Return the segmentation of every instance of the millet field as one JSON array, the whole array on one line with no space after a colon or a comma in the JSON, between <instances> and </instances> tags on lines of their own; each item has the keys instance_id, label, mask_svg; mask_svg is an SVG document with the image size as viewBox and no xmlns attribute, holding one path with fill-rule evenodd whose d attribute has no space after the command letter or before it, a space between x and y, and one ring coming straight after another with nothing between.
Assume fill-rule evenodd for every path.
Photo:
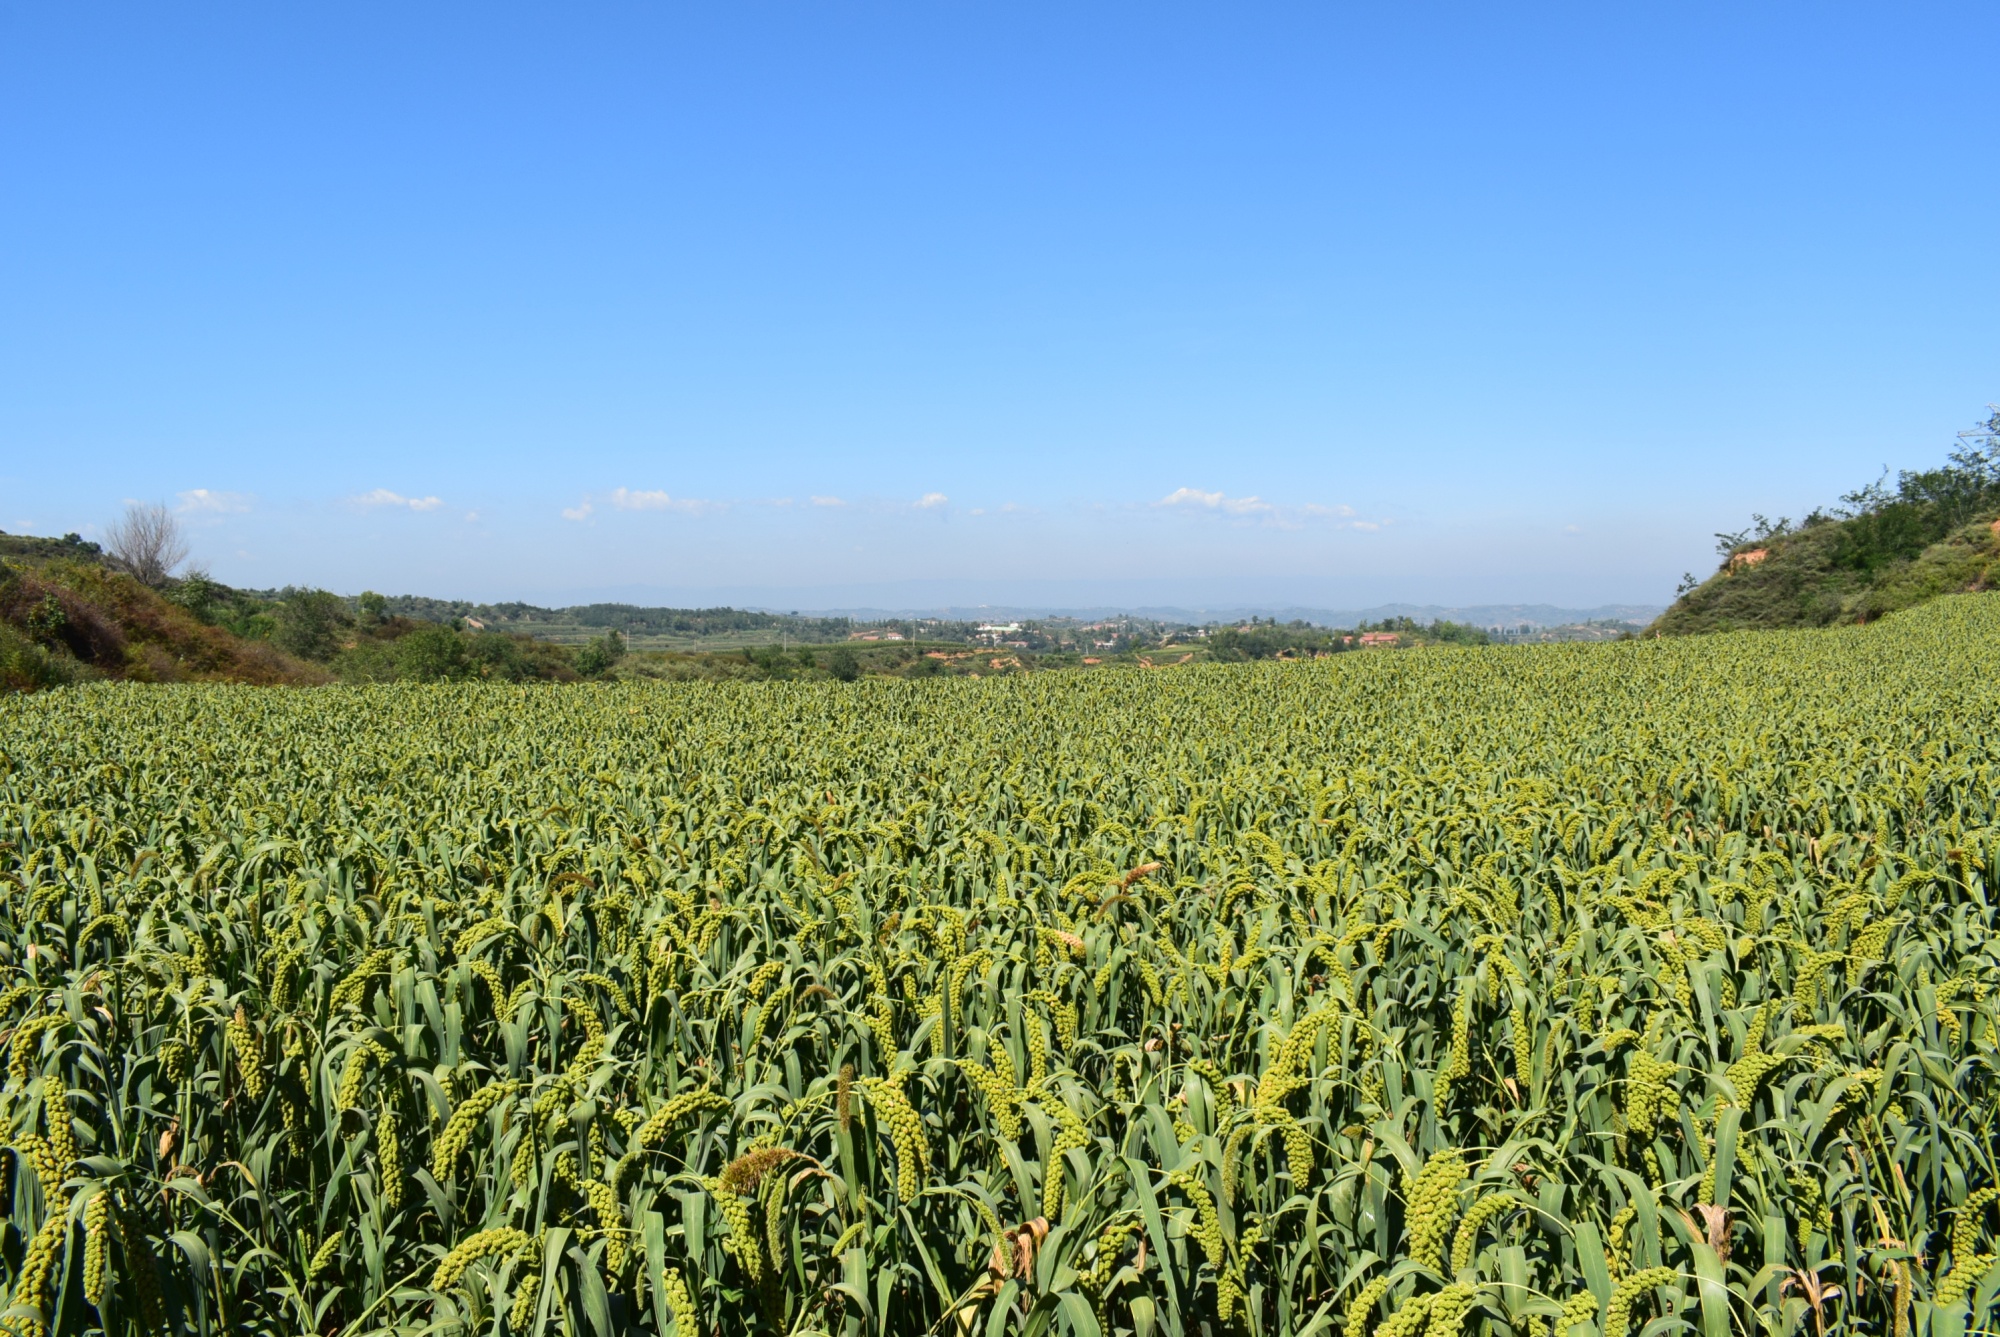
<instances>
[{"instance_id":1,"label":"millet field","mask_svg":"<svg viewBox=\"0 0 2000 1337\"><path fill-rule=\"evenodd\" d=\"M0 1276L7 1333L715 1335L1515 1337L1954 1336L1999 1322L2000 594L1947 598L1873 626L1579 646L1370 652L1317 662L1027 675L988 681L288 689L97 685L0 700Z\"/></svg>"}]
</instances>

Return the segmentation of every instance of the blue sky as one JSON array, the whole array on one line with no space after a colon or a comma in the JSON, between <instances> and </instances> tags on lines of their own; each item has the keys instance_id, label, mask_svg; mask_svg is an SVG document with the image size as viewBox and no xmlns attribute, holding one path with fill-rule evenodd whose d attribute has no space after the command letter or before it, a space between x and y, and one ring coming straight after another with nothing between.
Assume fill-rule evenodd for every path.
<instances>
[{"instance_id":1,"label":"blue sky","mask_svg":"<svg viewBox=\"0 0 2000 1337\"><path fill-rule=\"evenodd\" d=\"M1989 89L2000 7L1984 4L1448 5L789 4L55 5L0 2L0 529L92 533L134 498L182 508L200 558L221 580L491 598L732 599L800 607L933 602L1666 602L1681 571L1713 566L1711 531L1835 498L1882 467L1934 463L2000 393L2000 106Z\"/></svg>"}]
</instances>

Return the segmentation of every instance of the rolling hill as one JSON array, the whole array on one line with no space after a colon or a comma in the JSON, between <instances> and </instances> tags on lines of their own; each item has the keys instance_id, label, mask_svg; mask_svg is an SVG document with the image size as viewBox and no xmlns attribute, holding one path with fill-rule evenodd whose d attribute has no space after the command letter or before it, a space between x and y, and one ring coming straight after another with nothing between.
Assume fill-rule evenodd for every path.
<instances>
[{"instance_id":1,"label":"rolling hill","mask_svg":"<svg viewBox=\"0 0 2000 1337\"><path fill-rule=\"evenodd\" d=\"M1964 443L1941 468L1899 474L1892 488L1885 480L1848 494L1834 510L1815 510L1799 523L1757 517L1745 532L1718 535L1721 564L1707 580L1689 579L1677 601L1648 628L1649 634L1679 635L1731 630L1823 626L1841 622L1867 622L1941 595L2000 587L2000 409L1982 425L1960 436Z\"/></svg>"}]
</instances>

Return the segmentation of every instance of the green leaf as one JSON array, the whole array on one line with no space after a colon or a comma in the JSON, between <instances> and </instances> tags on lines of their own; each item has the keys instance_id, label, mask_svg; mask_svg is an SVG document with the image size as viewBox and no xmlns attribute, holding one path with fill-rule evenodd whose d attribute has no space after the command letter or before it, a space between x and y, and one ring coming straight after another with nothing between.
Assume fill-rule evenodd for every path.
<instances>
[{"instance_id":1,"label":"green leaf","mask_svg":"<svg viewBox=\"0 0 2000 1337\"><path fill-rule=\"evenodd\" d=\"M642 1217L641 1231L647 1268L647 1278L658 1333L665 1334L669 1329L672 1318L665 1291L665 1222L657 1210L647 1210Z\"/></svg>"},{"instance_id":2,"label":"green leaf","mask_svg":"<svg viewBox=\"0 0 2000 1337\"><path fill-rule=\"evenodd\" d=\"M1574 1236L1578 1265L1586 1283L1597 1299L1600 1313L1608 1306L1613 1288L1608 1261L1602 1240L1595 1223L1586 1221L1575 1225Z\"/></svg>"},{"instance_id":3,"label":"green leaf","mask_svg":"<svg viewBox=\"0 0 2000 1337\"><path fill-rule=\"evenodd\" d=\"M1702 1319L1703 1337L1730 1337L1731 1329L1730 1298L1725 1278L1724 1267L1715 1249L1699 1238L1688 1242L1694 1262Z\"/></svg>"},{"instance_id":4,"label":"green leaf","mask_svg":"<svg viewBox=\"0 0 2000 1337\"><path fill-rule=\"evenodd\" d=\"M1732 1106L1718 1114L1715 1138L1714 1163L1715 1171L1712 1204L1726 1207L1730 1202L1742 1113L1739 1108Z\"/></svg>"},{"instance_id":5,"label":"green leaf","mask_svg":"<svg viewBox=\"0 0 2000 1337\"><path fill-rule=\"evenodd\" d=\"M1064 1319L1069 1331L1077 1337L1103 1337L1092 1307L1081 1294L1073 1290L1059 1292L1058 1299Z\"/></svg>"}]
</instances>

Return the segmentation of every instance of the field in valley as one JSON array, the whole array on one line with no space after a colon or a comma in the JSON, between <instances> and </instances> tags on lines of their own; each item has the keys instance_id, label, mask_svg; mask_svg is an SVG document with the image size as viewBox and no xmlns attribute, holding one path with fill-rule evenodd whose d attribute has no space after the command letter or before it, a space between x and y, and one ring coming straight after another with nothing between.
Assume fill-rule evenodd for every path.
<instances>
[{"instance_id":1,"label":"field in valley","mask_svg":"<svg viewBox=\"0 0 2000 1337\"><path fill-rule=\"evenodd\" d=\"M1999 1321L2000 595L1948 597L1870 627L1603 644L1346 655L1322 661L957 680L287 689L97 685L0 700L0 1123L0 1261L8 1331L323 1334L1323 1334L1327 1337L1617 1337L1795 1333L1949 1337Z\"/></svg>"}]
</instances>

